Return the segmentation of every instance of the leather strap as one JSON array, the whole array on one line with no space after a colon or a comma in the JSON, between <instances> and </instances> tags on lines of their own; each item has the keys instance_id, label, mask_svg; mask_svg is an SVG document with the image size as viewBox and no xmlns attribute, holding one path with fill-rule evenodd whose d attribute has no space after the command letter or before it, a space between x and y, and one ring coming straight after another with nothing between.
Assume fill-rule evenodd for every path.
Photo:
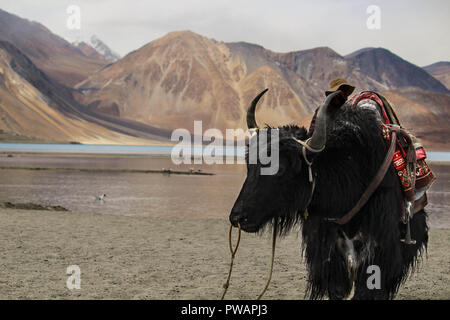
<instances>
[{"instance_id":1,"label":"leather strap","mask_svg":"<svg viewBox=\"0 0 450 320\"><path fill-rule=\"evenodd\" d=\"M397 133L399 137L401 137L400 136L406 140L406 143L408 147L407 152L406 159L409 172L411 180L411 184L413 188L415 187L416 177L416 151L414 145L408 132L404 129L399 126L394 125L390 125L389 128L393 133ZM407 200L411 200L413 199L409 199Z\"/></svg>"},{"instance_id":2,"label":"leather strap","mask_svg":"<svg viewBox=\"0 0 450 320\"><path fill-rule=\"evenodd\" d=\"M395 129L391 136L391 142L388 151L382 164L374 178L369 185L361 197L353 208L349 212L339 219L335 218L327 218L328 221L331 221L341 225L348 223L353 217L367 202L370 198L375 190L376 190L383 179L392 162L393 157L395 150L397 133Z\"/></svg>"}]
</instances>

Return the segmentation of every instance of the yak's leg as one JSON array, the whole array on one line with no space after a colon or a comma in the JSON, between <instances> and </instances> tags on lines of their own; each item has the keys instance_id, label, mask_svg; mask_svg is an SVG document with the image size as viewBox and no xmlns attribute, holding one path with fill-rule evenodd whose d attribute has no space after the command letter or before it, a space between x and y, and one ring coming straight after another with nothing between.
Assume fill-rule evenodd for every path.
<instances>
[{"instance_id":1,"label":"yak's leg","mask_svg":"<svg viewBox=\"0 0 450 320\"><path fill-rule=\"evenodd\" d=\"M308 277L307 288L305 296L311 299L322 299L326 297L335 300L346 298L351 289L349 282L348 276L342 255L338 252L336 242L338 235L337 233L338 225L330 223L324 223L320 216L311 216L304 222L302 230L303 245L304 255L308 271Z\"/></svg>"},{"instance_id":2,"label":"yak's leg","mask_svg":"<svg viewBox=\"0 0 450 320\"><path fill-rule=\"evenodd\" d=\"M352 283L348 275L347 268L340 256L330 262L332 270L329 277L327 286L328 290L328 296L330 300L342 300L348 297L352 289Z\"/></svg>"},{"instance_id":3,"label":"yak's leg","mask_svg":"<svg viewBox=\"0 0 450 320\"><path fill-rule=\"evenodd\" d=\"M309 271L308 280L308 290L310 299L322 299L325 295L331 300L341 300L346 298L349 294L351 290L351 287L346 268L340 256L333 255L335 256L330 256L326 259L318 261L308 266Z\"/></svg>"},{"instance_id":4,"label":"yak's leg","mask_svg":"<svg viewBox=\"0 0 450 320\"><path fill-rule=\"evenodd\" d=\"M325 296L332 300L340 300L345 299L349 295L352 288L346 265L342 256L335 249L335 245L328 247L328 250L321 250L321 254L314 257L316 259L311 259L308 264L309 273L308 278L309 287L307 292L309 292L310 299L321 299Z\"/></svg>"},{"instance_id":5,"label":"yak's leg","mask_svg":"<svg viewBox=\"0 0 450 320\"><path fill-rule=\"evenodd\" d=\"M396 241L389 241L385 243L378 243L378 247L374 251L371 259L361 264L358 269L355 284L355 293L353 299L378 300L383 300L392 299L397 291L399 286L404 278L405 272L401 248L402 244L398 238Z\"/></svg>"},{"instance_id":6,"label":"yak's leg","mask_svg":"<svg viewBox=\"0 0 450 320\"><path fill-rule=\"evenodd\" d=\"M353 285L355 280L357 264L357 258L353 242L341 228L337 230L336 253L336 254L332 262L332 269L331 276L328 283L328 295L330 299L344 299L348 297L353 289Z\"/></svg>"},{"instance_id":7,"label":"yak's leg","mask_svg":"<svg viewBox=\"0 0 450 320\"><path fill-rule=\"evenodd\" d=\"M335 254L332 260L330 261L331 269L330 277L328 281L328 295L331 300L348 298L353 288L353 284L355 280L357 264L357 259L355 249L352 241L343 230L339 228L337 231L337 237L335 247Z\"/></svg>"},{"instance_id":8,"label":"yak's leg","mask_svg":"<svg viewBox=\"0 0 450 320\"><path fill-rule=\"evenodd\" d=\"M428 230L425 211L421 210L414 215L410 222L411 228L411 237L416 240L416 244L412 245L405 244L398 239L391 239L391 241L384 243L384 251L376 250L374 261L369 264L367 263L359 267L355 286L355 294L353 299L390 299L394 297L400 285L407 277L410 271L415 265L422 250L426 248L428 240ZM367 281L371 274L366 272L369 265L377 265L380 267L381 285L381 289L369 289L367 285ZM404 229L404 224L399 227ZM399 238L405 236L399 234Z\"/></svg>"}]
</instances>

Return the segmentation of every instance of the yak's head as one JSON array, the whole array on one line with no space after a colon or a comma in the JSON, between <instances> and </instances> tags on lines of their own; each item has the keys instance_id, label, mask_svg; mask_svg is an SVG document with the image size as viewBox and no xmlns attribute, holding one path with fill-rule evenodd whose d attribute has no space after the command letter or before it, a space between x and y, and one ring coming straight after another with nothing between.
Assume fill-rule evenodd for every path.
<instances>
[{"instance_id":1,"label":"yak's head","mask_svg":"<svg viewBox=\"0 0 450 320\"><path fill-rule=\"evenodd\" d=\"M258 101L267 90L267 88L253 100L247 112L247 127L253 134L250 140L246 159L247 169L247 177L230 214L229 220L234 227L240 225L245 232L257 232L270 222L276 224L279 233L285 232L296 223L304 212L312 196L313 186L313 177L310 177L310 166L318 154L324 149L326 141L326 124L331 101L339 101L340 91L330 94L319 109L316 119L316 125L313 135L308 139L305 127L289 126L274 128L268 128L259 129L255 119L255 110ZM262 174L262 170L267 166L258 155L256 161L249 161L249 154L256 145L259 151L268 155L274 152L278 152L278 171L273 174ZM277 135L272 135L272 130L278 130ZM264 139L258 138L264 134Z\"/></svg>"}]
</instances>

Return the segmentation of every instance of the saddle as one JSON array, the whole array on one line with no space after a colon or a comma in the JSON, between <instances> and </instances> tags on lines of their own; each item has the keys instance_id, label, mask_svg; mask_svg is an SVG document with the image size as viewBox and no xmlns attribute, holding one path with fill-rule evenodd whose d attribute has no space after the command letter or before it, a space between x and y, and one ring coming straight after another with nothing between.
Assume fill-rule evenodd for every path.
<instances>
[{"instance_id":1,"label":"saddle","mask_svg":"<svg viewBox=\"0 0 450 320\"><path fill-rule=\"evenodd\" d=\"M396 140L396 146L392 162L398 174L405 200L402 204L403 207L401 220L406 224L409 214L406 214L410 207L413 208L411 214L415 213L421 210L428 204L426 192L436 178L426 162L426 152L419 140L410 132L403 128L394 110L388 100L379 93L371 91L364 91L349 99L353 106L369 101L375 102L378 110L382 119L381 129L387 146L391 145L391 131L397 131Z\"/></svg>"}]
</instances>

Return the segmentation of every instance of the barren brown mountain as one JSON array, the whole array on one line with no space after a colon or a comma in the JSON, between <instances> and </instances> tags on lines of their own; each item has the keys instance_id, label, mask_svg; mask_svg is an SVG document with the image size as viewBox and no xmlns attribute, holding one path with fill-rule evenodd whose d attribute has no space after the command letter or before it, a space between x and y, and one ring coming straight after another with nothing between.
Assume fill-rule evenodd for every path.
<instances>
[{"instance_id":1,"label":"barren brown mountain","mask_svg":"<svg viewBox=\"0 0 450 320\"><path fill-rule=\"evenodd\" d=\"M168 133L139 123L95 114L86 109L73 99L71 90L53 80L35 66L32 61L9 42L0 41L0 131L8 133L12 133L47 140L63 142L75 141L83 143L116 144L131 144L160 143L156 140L167 139Z\"/></svg>"},{"instance_id":2,"label":"barren brown mountain","mask_svg":"<svg viewBox=\"0 0 450 320\"><path fill-rule=\"evenodd\" d=\"M450 92L444 85L421 68L403 59L384 48L365 48L345 56L346 60L350 62L355 70L358 70L367 76L373 79L391 89L403 88L411 86L417 87L435 92L448 93Z\"/></svg>"},{"instance_id":3,"label":"barren brown mountain","mask_svg":"<svg viewBox=\"0 0 450 320\"><path fill-rule=\"evenodd\" d=\"M374 90L381 90L389 87L384 84L363 73L344 57L339 54L328 47L319 47L317 48L285 53L280 53L272 54L272 58L281 66L295 72L299 76L303 77L308 81L310 86L317 86L321 92L320 99L323 99L323 92L328 86L331 79L338 77L343 77L356 86L360 88L371 88ZM318 101L315 99L313 104L317 104Z\"/></svg>"},{"instance_id":4,"label":"barren brown mountain","mask_svg":"<svg viewBox=\"0 0 450 320\"><path fill-rule=\"evenodd\" d=\"M96 111L142 122L163 128L172 129L182 127L192 129L193 120L202 120L205 127L222 129L244 127L244 117L248 102L261 90L269 86L270 91L263 101L258 115L263 122L274 123L307 117L311 112L306 106L308 101L302 97L320 96L319 88L310 88L304 80L288 70L283 70L267 63L264 59L251 65L246 63L244 56L233 54L233 48L225 43L206 38L189 31L171 33L131 53L112 65L107 67L76 86L83 95L80 101ZM308 94L298 95L297 88L308 90Z\"/></svg>"},{"instance_id":5,"label":"barren brown mountain","mask_svg":"<svg viewBox=\"0 0 450 320\"><path fill-rule=\"evenodd\" d=\"M450 131L449 127L450 119L450 94L434 92L429 91L415 87L406 88L382 92L393 105L396 112L400 119L402 125L413 132L427 148L436 150L449 150L448 141L450 141Z\"/></svg>"},{"instance_id":6,"label":"barren brown mountain","mask_svg":"<svg viewBox=\"0 0 450 320\"><path fill-rule=\"evenodd\" d=\"M252 98L265 87L270 89L262 101L257 115L259 122L273 125L290 123L307 124L313 112L322 100L329 81L336 76L345 77L357 87L356 92L369 89L385 92L399 110L405 125L413 130L423 124L423 128L419 129L420 136L431 129L434 133L426 137L428 145L437 146L448 130L443 123L444 115L449 106L450 95L445 87L422 69L400 58L387 50L378 48L368 48L344 57L326 47L287 53L276 53L257 45L246 43L224 43L187 31L170 33L129 54L117 62L94 74L76 86L80 93L79 100L95 112L138 121L165 129L186 128L192 130L193 120L203 120L203 128L245 128L245 111Z\"/></svg>"},{"instance_id":7,"label":"barren brown mountain","mask_svg":"<svg viewBox=\"0 0 450 320\"><path fill-rule=\"evenodd\" d=\"M89 45L94 49L100 54L101 54L104 59L110 63L116 62L116 61L120 59L120 55L115 52L110 48L101 40L95 35L92 35L89 40Z\"/></svg>"},{"instance_id":8,"label":"barren brown mountain","mask_svg":"<svg viewBox=\"0 0 450 320\"><path fill-rule=\"evenodd\" d=\"M442 83L450 90L450 62L446 61L442 61L423 67L424 71L425 70L431 75Z\"/></svg>"},{"instance_id":9,"label":"barren brown mountain","mask_svg":"<svg viewBox=\"0 0 450 320\"><path fill-rule=\"evenodd\" d=\"M106 63L109 63L104 56L100 54L97 50L87 43L83 41L79 42L75 42L71 44L73 45L81 51L85 56L90 57L96 59L100 61L102 60Z\"/></svg>"},{"instance_id":10,"label":"barren brown mountain","mask_svg":"<svg viewBox=\"0 0 450 320\"><path fill-rule=\"evenodd\" d=\"M94 72L106 65L107 61L94 57L90 57L83 54L83 52L62 38L54 34L40 23L30 21L9 13L0 9L0 40L9 41L32 60L35 65L51 77L66 85L71 86L81 81Z\"/></svg>"}]
</instances>

